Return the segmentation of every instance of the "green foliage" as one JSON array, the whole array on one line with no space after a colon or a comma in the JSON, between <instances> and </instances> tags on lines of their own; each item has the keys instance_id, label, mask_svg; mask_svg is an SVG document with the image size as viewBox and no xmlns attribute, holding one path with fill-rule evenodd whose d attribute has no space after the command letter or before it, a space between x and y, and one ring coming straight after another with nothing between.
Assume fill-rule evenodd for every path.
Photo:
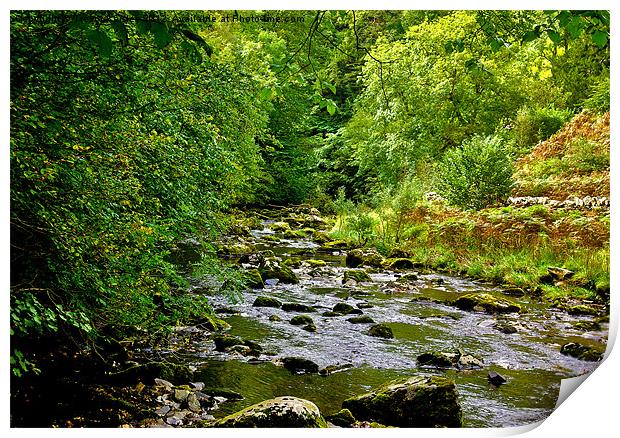
<instances>
[{"instance_id":1,"label":"green foliage","mask_svg":"<svg viewBox=\"0 0 620 438\"><path fill-rule=\"evenodd\" d=\"M230 203L246 200L251 191L262 162L255 139L267 127L266 103L255 98L262 86L243 71L215 63L199 63L187 50L206 52L204 40L187 28L175 13L149 13L134 20L128 12L100 12L31 11L11 13L11 218L14 246L12 268L12 348L20 370L31 360L22 346L30 340L66 334L77 343L111 329L121 335L135 325L150 330L209 308L206 303L183 292L186 283L166 257L174 242L196 232L210 236L219 228L219 212ZM18 360L17 351L23 352L23 360ZM34 296L28 290L44 291Z\"/></svg>"},{"instance_id":2,"label":"green foliage","mask_svg":"<svg viewBox=\"0 0 620 438\"><path fill-rule=\"evenodd\" d=\"M592 89L590 96L583 103L584 108L593 111L594 113L601 114L610 111L610 77L609 74L603 75L596 85Z\"/></svg>"},{"instance_id":3,"label":"green foliage","mask_svg":"<svg viewBox=\"0 0 620 438\"><path fill-rule=\"evenodd\" d=\"M362 246L365 245L374 233L374 228L377 221L369 212L363 211L357 211L356 213L347 217L345 224L345 230L352 232L356 237L358 246Z\"/></svg>"},{"instance_id":4,"label":"green foliage","mask_svg":"<svg viewBox=\"0 0 620 438\"><path fill-rule=\"evenodd\" d=\"M514 122L512 133L519 151L521 154L529 152L533 146L546 139L559 130L565 123L569 121L573 114L568 110L563 110L557 109L553 106L542 108L523 108L518 112Z\"/></svg>"},{"instance_id":5,"label":"green foliage","mask_svg":"<svg viewBox=\"0 0 620 438\"><path fill-rule=\"evenodd\" d=\"M441 195L447 199L451 204L467 209L479 209L507 199L513 184L512 177L513 165L500 137L475 137L463 143L460 148L456 148L446 152L438 168L439 176L439 188Z\"/></svg>"}]
</instances>

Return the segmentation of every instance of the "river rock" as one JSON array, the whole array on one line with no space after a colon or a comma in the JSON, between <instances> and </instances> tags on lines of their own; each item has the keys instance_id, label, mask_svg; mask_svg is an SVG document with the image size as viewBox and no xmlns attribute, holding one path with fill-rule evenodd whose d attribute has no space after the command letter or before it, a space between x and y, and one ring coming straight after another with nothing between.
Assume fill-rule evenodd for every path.
<instances>
[{"instance_id":1,"label":"river rock","mask_svg":"<svg viewBox=\"0 0 620 438\"><path fill-rule=\"evenodd\" d=\"M599 314L600 312L599 310L593 307L586 305L575 305L571 306L568 306L566 309L567 312L572 315L591 315L595 316Z\"/></svg>"},{"instance_id":2,"label":"river rock","mask_svg":"<svg viewBox=\"0 0 620 438\"><path fill-rule=\"evenodd\" d=\"M270 225L270 228L274 231L279 232L283 232L291 230L290 224L286 222L275 222Z\"/></svg>"},{"instance_id":3,"label":"river rock","mask_svg":"<svg viewBox=\"0 0 620 438\"><path fill-rule=\"evenodd\" d=\"M410 259L406 258L389 258L384 261L383 266L387 269L397 270L406 269L414 269L414 263Z\"/></svg>"},{"instance_id":4,"label":"river rock","mask_svg":"<svg viewBox=\"0 0 620 438\"><path fill-rule=\"evenodd\" d=\"M342 409L334 414L326 416L325 417L326 420L336 426L343 427L352 427L357 421L352 414L350 410L346 409Z\"/></svg>"},{"instance_id":5,"label":"river rock","mask_svg":"<svg viewBox=\"0 0 620 438\"><path fill-rule=\"evenodd\" d=\"M290 324L295 325L301 325L314 323L311 317L307 315L296 315L290 320Z\"/></svg>"},{"instance_id":6,"label":"river rock","mask_svg":"<svg viewBox=\"0 0 620 438\"><path fill-rule=\"evenodd\" d=\"M322 417L318 408L315 404L310 401L290 396L284 396L260 402L215 422L210 425L214 427L237 428L312 428L327 427L326 421Z\"/></svg>"},{"instance_id":7,"label":"river rock","mask_svg":"<svg viewBox=\"0 0 620 438\"><path fill-rule=\"evenodd\" d=\"M321 249L326 250L347 249L350 245L347 241L343 240L333 240L331 241L325 242L321 248ZM316 240L316 235L315 238Z\"/></svg>"},{"instance_id":8,"label":"river rock","mask_svg":"<svg viewBox=\"0 0 620 438\"><path fill-rule=\"evenodd\" d=\"M309 332L314 333L317 331L316 325L312 322L313 323L309 323L303 327L301 328L304 330Z\"/></svg>"},{"instance_id":9,"label":"river rock","mask_svg":"<svg viewBox=\"0 0 620 438\"><path fill-rule=\"evenodd\" d=\"M509 313L518 312L522 309L519 305L504 299L494 297L493 295L485 293L474 293L460 296L453 304L461 310L476 310L480 309L490 313Z\"/></svg>"},{"instance_id":10,"label":"river rock","mask_svg":"<svg viewBox=\"0 0 620 438\"><path fill-rule=\"evenodd\" d=\"M415 273L408 273L403 275L396 280L399 283L408 283L416 281L419 279L418 275Z\"/></svg>"},{"instance_id":11,"label":"river rock","mask_svg":"<svg viewBox=\"0 0 620 438\"><path fill-rule=\"evenodd\" d=\"M492 371L490 371L487 376L488 380L491 384L495 386L499 386L507 382L507 379L501 375L496 372Z\"/></svg>"},{"instance_id":12,"label":"river rock","mask_svg":"<svg viewBox=\"0 0 620 438\"><path fill-rule=\"evenodd\" d=\"M355 309L353 306L343 302L340 302L333 306L332 312L334 312L341 315L345 315L350 313L354 311ZM323 314L325 315L323 316L329 316L327 315Z\"/></svg>"},{"instance_id":13,"label":"river rock","mask_svg":"<svg viewBox=\"0 0 620 438\"><path fill-rule=\"evenodd\" d=\"M372 281L371 277L367 273L367 272L362 269L351 269L344 272L342 283L345 284L350 280L354 280L356 282L370 282Z\"/></svg>"},{"instance_id":14,"label":"river rock","mask_svg":"<svg viewBox=\"0 0 620 438\"><path fill-rule=\"evenodd\" d=\"M259 289L264 287L264 282L262 277L258 269L254 268L253 269L249 269L241 273L243 283L247 287L254 289Z\"/></svg>"},{"instance_id":15,"label":"river rock","mask_svg":"<svg viewBox=\"0 0 620 438\"><path fill-rule=\"evenodd\" d=\"M375 321L372 318L366 315L361 316L353 317L347 319L348 322L355 324L364 324L373 323L374 325Z\"/></svg>"},{"instance_id":16,"label":"river rock","mask_svg":"<svg viewBox=\"0 0 620 438\"><path fill-rule=\"evenodd\" d=\"M318 365L314 362L310 360L304 358L298 357L286 357L281 361L284 368L290 371L297 374L310 373L318 373L319 369Z\"/></svg>"},{"instance_id":17,"label":"river rock","mask_svg":"<svg viewBox=\"0 0 620 438\"><path fill-rule=\"evenodd\" d=\"M253 304L253 307L269 307L278 308L282 307L282 303L278 300L275 298L263 296L258 296L255 300Z\"/></svg>"},{"instance_id":18,"label":"river rock","mask_svg":"<svg viewBox=\"0 0 620 438\"><path fill-rule=\"evenodd\" d=\"M384 259L375 249L367 249L357 248L359 249L354 249L348 252L346 258L345 262L347 267L352 268L356 268L360 266L364 266L381 267Z\"/></svg>"},{"instance_id":19,"label":"river rock","mask_svg":"<svg viewBox=\"0 0 620 438\"><path fill-rule=\"evenodd\" d=\"M281 317L275 314L273 314L269 316L269 320L273 322L278 322L282 320Z\"/></svg>"},{"instance_id":20,"label":"river rock","mask_svg":"<svg viewBox=\"0 0 620 438\"><path fill-rule=\"evenodd\" d=\"M283 311L305 312L313 312L316 310L311 306L299 303L283 303L281 307Z\"/></svg>"},{"instance_id":21,"label":"river rock","mask_svg":"<svg viewBox=\"0 0 620 438\"><path fill-rule=\"evenodd\" d=\"M435 376L425 377L419 376L387 383L372 392L345 400L342 404L342 409L349 409L356 419L367 421L375 421L384 425L400 427L462 427L462 413L458 400L454 382L446 378Z\"/></svg>"},{"instance_id":22,"label":"river rock","mask_svg":"<svg viewBox=\"0 0 620 438\"><path fill-rule=\"evenodd\" d=\"M390 327L383 323L376 324L371 326L367 334L374 337L379 337L389 339L394 338L393 332Z\"/></svg>"},{"instance_id":23,"label":"river rock","mask_svg":"<svg viewBox=\"0 0 620 438\"><path fill-rule=\"evenodd\" d=\"M565 355L571 356L581 360L588 361L599 361L603 359L604 351L600 348L592 347L573 342L562 345L560 352Z\"/></svg>"},{"instance_id":24,"label":"river rock","mask_svg":"<svg viewBox=\"0 0 620 438\"><path fill-rule=\"evenodd\" d=\"M280 264L280 260L275 257L271 257L266 259L264 265L259 268L259 271L263 279L270 279L277 278L280 282L290 284L295 284L299 283L299 280L294 272L290 268L283 264Z\"/></svg>"},{"instance_id":25,"label":"river rock","mask_svg":"<svg viewBox=\"0 0 620 438\"><path fill-rule=\"evenodd\" d=\"M237 349L237 352L246 355L259 355L263 349L258 343L235 336L224 334L217 334L212 337L215 344L215 350L220 352L231 351L232 348L236 346L243 346L248 348Z\"/></svg>"}]
</instances>

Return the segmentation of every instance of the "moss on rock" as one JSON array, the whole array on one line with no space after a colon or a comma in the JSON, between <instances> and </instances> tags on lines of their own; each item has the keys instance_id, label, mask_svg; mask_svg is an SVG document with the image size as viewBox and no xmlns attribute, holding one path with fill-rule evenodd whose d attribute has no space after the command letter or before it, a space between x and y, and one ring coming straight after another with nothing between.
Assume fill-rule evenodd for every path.
<instances>
[{"instance_id":1,"label":"moss on rock","mask_svg":"<svg viewBox=\"0 0 620 438\"><path fill-rule=\"evenodd\" d=\"M366 271L362 269L351 269L344 272L344 274L342 282L343 284L350 280L354 280L356 282L371 282L372 280Z\"/></svg>"},{"instance_id":2,"label":"moss on rock","mask_svg":"<svg viewBox=\"0 0 620 438\"><path fill-rule=\"evenodd\" d=\"M368 330L368 335L375 337L379 337L389 339L394 338L393 333L390 327L383 323L379 323L381 324L376 324L370 327L369 332Z\"/></svg>"},{"instance_id":3,"label":"moss on rock","mask_svg":"<svg viewBox=\"0 0 620 438\"><path fill-rule=\"evenodd\" d=\"M407 269L414 269L414 263L410 259L406 258L387 258L383 263L383 267L394 270Z\"/></svg>"},{"instance_id":4,"label":"moss on rock","mask_svg":"<svg viewBox=\"0 0 620 438\"><path fill-rule=\"evenodd\" d=\"M323 418L317 406L313 403L307 400L289 396L285 396L268 400L255 404L215 422L209 425L212 427L235 428L322 428L327 427L327 423Z\"/></svg>"},{"instance_id":5,"label":"moss on rock","mask_svg":"<svg viewBox=\"0 0 620 438\"><path fill-rule=\"evenodd\" d=\"M248 269L242 273L242 280L245 286L254 289L264 288L264 282L259 270L254 268L255 269Z\"/></svg>"},{"instance_id":6,"label":"moss on rock","mask_svg":"<svg viewBox=\"0 0 620 438\"><path fill-rule=\"evenodd\" d=\"M307 315L295 315L289 322L293 325L301 325L314 323L311 317Z\"/></svg>"},{"instance_id":7,"label":"moss on rock","mask_svg":"<svg viewBox=\"0 0 620 438\"><path fill-rule=\"evenodd\" d=\"M497 298L490 294L484 293L472 293L459 297L453 304L461 310L474 310L481 309L489 313L509 313L518 312L522 309L519 305L505 299Z\"/></svg>"},{"instance_id":8,"label":"moss on rock","mask_svg":"<svg viewBox=\"0 0 620 438\"><path fill-rule=\"evenodd\" d=\"M604 349L600 348L583 345L575 342L571 342L563 345L560 350L562 354L577 358L578 359L586 361L598 361L602 360L604 353Z\"/></svg>"},{"instance_id":9,"label":"moss on rock","mask_svg":"<svg viewBox=\"0 0 620 438\"><path fill-rule=\"evenodd\" d=\"M458 400L455 385L453 381L444 377L434 376L427 377L419 376L387 383L372 392L345 400L341 406L345 409L349 409L356 419L367 421L375 421L388 426L407 427L462 427L462 412Z\"/></svg>"},{"instance_id":10,"label":"moss on rock","mask_svg":"<svg viewBox=\"0 0 620 438\"><path fill-rule=\"evenodd\" d=\"M268 307L279 308L283 305L280 301L275 298L263 296L257 296L253 304L253 307Z\"/></svg>"}]
</instances>

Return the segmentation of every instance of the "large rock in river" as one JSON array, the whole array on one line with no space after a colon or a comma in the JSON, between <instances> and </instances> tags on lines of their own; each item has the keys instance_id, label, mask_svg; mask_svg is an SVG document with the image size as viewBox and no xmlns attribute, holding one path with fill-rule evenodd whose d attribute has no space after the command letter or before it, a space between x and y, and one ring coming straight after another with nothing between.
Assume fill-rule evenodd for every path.
<instances>
[{"instance_id":1,"label":"large rock in river","mask_svg":"<svg viewBox=\"0 0 620 438\"><path fill-rule=\"evenodd\" d=\"M508 313L519 312L522 308L518 305L508 300L495 297L493 295L485 293L474 293L460 296L454 303L455 306L462 310L483 310L489 313Z\"/></svg>"},{"instance_id":2,"label":"large rock in river","mask_svg":"<svg viewBox=\"0 0 620 438\"><path fill-rule=\"evenodd\" d=\"M236 428L318 428L327 427L327 423L323 418L317 406L310 401L290 396L285 396L263 401L251 406L211 424L212 427Z\"/></svg>"},{"instance_id":3,"label":"large rock in river","mask_svg":"<svg viewBox=\"0 0 620 438\"><path fill-rule=\"evenodd\" d=\"M264 264L259 269L262 279L266 280L269 279L277 279L283 283L296 284L300 282L296 275L287 265L281 264L279 259L275 257L269 257L271 258L266 258Z\"/></svg>"},{"instance_id":4,"label":"large rock in river","mask_svg":"<svg viewBox=\"0 0 620 438\"><path fill-rule=\"evenodd\" d=\"M381 267L384 259L375 249L367 249L357 248L349 251L346 257L346 266L352 268L356 268L362 266Z\"/></svg>"},{"instance_id":5,"label":"large rock in river","mask_svg":"<svg viewBox=\"0 0 620 438\"><path fill-rule=\"evenodd\" d=\"M462 427L462 413L458 400L454 382L444 377L434 376L426 377L420 376L403 380L390 382L369 393L348 399L343 402L342 407L349 410L357 420L374 421L388 426L407 427Z\"/></svg>"}]
</instances>

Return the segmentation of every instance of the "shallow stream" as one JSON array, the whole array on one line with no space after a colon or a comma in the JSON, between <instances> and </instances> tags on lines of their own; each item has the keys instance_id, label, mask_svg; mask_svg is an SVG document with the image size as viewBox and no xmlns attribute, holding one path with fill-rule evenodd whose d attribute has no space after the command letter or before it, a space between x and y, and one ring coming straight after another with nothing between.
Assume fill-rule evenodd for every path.
<instances>
[{"instance_id":1,"label":"shallow stream","mask_svg":"<svg viewBox=\"0 0 620 438\"><path fill-rule=\"evenodd\" d=\"M595 332L585 332L574 327L575 322L592 320L591 316L572 316L562 311L551 309L527 297L506 297L498 287L464 278L435 274L418 274L418 280L402 284L395 281L401 275L411 271L394 272L383 270L369 271L373 282L342 285L343 273L345 269L345 253L316 251L319 246L310 239L285 239L270 229L271 221L263 221L264 229L251 231L257 250L270 250L283 259L293 255L302 259L323 259L327 265L316 268L305 264L294 270L301 282L295 285L270 282L262 289L245 291L241 303L231 304L221 294L208 297L214 308L228 307L240 313L232 315L220 314L231 326L230 334L258 342L268 354L255 360L236 354L216 352L212 341L205 337L182 350L185 358L198 368L198 378L214 387L223 387L242 393L244 400L225 404L214 414L219 417L260 401L281 395L293 395L316 403L324 415L339 411L343 399L361 394L394 378L423 374L443 375L454 379L463 410L464 425L470 427L495 427L518 426L544 419L551 413L557 401L561 379L591 372L599 364L580 360L560 354L561 344L573 341L585 344L606 342L607 325ZM484 292L512 300L524 309L522 313L498 316L481 312L465 311L438 302L456 299L460 294ZM485 367L477 370L438 369L418 366L415 357L426 352L451 352L457 349L482 359ZM328 317L320 315L342 301L360 308L375 321L387 323L394 333L394 339L377 338L366 334L369 324L354 324L347 321L349 316ZM306 314L312 317L318 331L312 333L288 322L297 312L288 312L278 308L252 307L254 300L258 295L273 297L281 301L308 304L317 310ZM299 356L317 363L321 368L331 365L351 365L344 370L325 376L317 374L294 374L274 363L277 358ZM498 387L488 384L488 371L496 371L507 379L507 383ZM517 333L505 334L495 328L497 317L517 328ZM274 235L281 239L276 244L263 238ZM279 315L280 321L269 320L272 315Z\"/></svg>"}]
</instances>

